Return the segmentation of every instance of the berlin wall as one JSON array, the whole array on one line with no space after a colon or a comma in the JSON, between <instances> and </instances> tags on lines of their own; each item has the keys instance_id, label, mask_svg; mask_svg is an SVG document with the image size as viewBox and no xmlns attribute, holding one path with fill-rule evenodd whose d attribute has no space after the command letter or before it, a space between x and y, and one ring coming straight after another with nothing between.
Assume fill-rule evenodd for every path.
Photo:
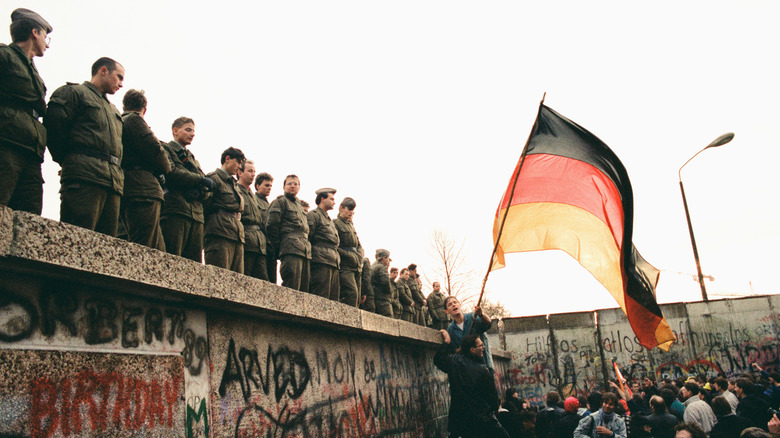
<instances>
[{"instance_id":1,"label":"berlin wall","mask_svg":"<svg viewBox=\"0 0 780 438\"><path fill-rule=\"evenodd\" d=\"M603 390L615 376L612 363L617 363L624 378L673 379L701 373L712 376L724 373L731 378L749 370L754 362L767 370L780 369L780 315L776 310L780 304L780 294L704 302L682 303L660 305L665 317L678 338L667 353L657 348L648 350L640 345L622 311L618 308L585 312L503 319L503 328L493 327L489 334L491 345L498 345L512 353L505 384L517 388L521 396L538 405L544 404L544 396L554 389L564 396L586 395L595 390Z\"/></svg>"},{"instance_id":2,"label":"berlin wall","mask_svg":"<svg viewBox=\"0 0 780 438\"><path fill-rule=\"evenodd\" d=\"M43 437L378 437L446 437L449 390L447 376L433 367L432 358L442 341L438 331L384 317L218 268L200 264L69 225L0 207L0 436ZM509 354L496 350L496 386L503 391L508 385Z\"/></svg>"}]
</instances>

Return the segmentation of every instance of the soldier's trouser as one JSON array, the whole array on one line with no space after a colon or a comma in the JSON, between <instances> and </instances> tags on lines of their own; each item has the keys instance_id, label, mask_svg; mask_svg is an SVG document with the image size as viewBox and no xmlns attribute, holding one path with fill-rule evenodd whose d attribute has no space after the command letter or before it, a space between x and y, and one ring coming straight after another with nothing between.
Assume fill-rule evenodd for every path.
<instances>
[{"instance_id":1,"label":"soldier's trouser","mask_svg":"<svg viewBox=\"0 0 780 438\"><path fill-rule=\"evenodd\" d=\"M125 198L123 207L124 209L124 221L127 228L127 240L136 243L160 250L165 251L165 242L163 237L159 219L162 205L162 201L142 198Z\"/></svg>"},{"instance_id":2,"label":"soldier's trouser","mask_svg":"<svg viewBox=\"0 0 780 438\"><path fill-rule=\"evenodd\" d=\"M0 146L0 205L5 205L14 210L25 211L40 215L42 211L43 181L41 170L41 163L38 157L30 152L20 151L4 146Z\"/></svg>"},{"instance_id":3,"label":"soldier's trouser","mask_svg":"<svg viewBox=\"0 0 780 438\"><path fill-rule=\"evenodd\" d=\"M268 281L275 284L277 283L277 270L278 262L276 258L267 256L265 257L266 261L266 272L268 277ZM267 252L268 255L271 252Z\"/></svg>"},{"instance_id":4,"label":"soldier's trouser","mask_svg":"<svg viewBox=\"0 0 780 438\"><path fill-rule=\"evenodd\" d=\"M401 315L401 319L405 321L414 323L416 318L415 317L415 312L412 310L404 309Z\"/></svg>"},{"instance_id":5,"label":"soldier's trouser","mask_svg":"<svg viewBox=\"0 0 780 438\"><path fill-rule=\"evenodd\" d=\"M281 259L280 274L282 278L282 286L298 290L304 292L308 292L309 288L309 281L310 271L309 260L303 257L292 255L283 255Z\"/></svg>"},{"instance_id":6,"label":"soldier's trouser","mask_svg":"<svg viewBox=\"0 0 780 438\"><path fill-rule=\"evenodd\" d=\"M121 197L111 189L85 183L69 183L61 188L60 192L61 198L60 221L71 224L115 237L117 234Z\"/></svg>"},{"instance_id":7,"label":"soldier's trouser","mask_svg":"<svg viewBox=\"0 0 780 438\"><path fill-rule=\"evenodd\" d=\"M393 318L393 311L390 302L386 301L375 301L376 313L378 314L392 318Z\"/></svg>"},{"instance_id":8,"label":"soldier's trouser","mask_svg":"<svg viewBox=\"0 0 780 438\"><path fill-rule=\"evenodd\" d=\"M366 298L360 306L360 309L371 312L376 312L376 307L373 295L365 295ZM361 297L363 296L362 294Z\"/></svg>"},{"instance_id":9,"label":"soldier's trouser","mask_svg":"<svg viewBox=\"0 0 780 438\"><path fill-rule=\"evenodd\" d=\"M341 270L339 273L339 278L340 288L339 301L350 306L357 307L359 298L359 288L358 283L361 277L358 272L354 271Z\"/></svg>"},{"instance_id":10,"label":"soldier's trouser","mask_svg":"<svg viewBox=\"0 0 780 438\"><path fill-rule=\"evenodd\" d=\"M333 267L319 263L311 263L311 272L309 292L314 294L331 300L338 301L340 293L339 278L339 270Z\"/></svg>"},{"instance_id":11,"label":"soldier's trouser","mask_svg":"<svg viewBox=\"0 0 780 438\"><path fill-rule=\"evenodd\" d=\"M200 263L202 259L203 241L203 224L178 215L170 215L172 216L163 217L160 222L167 252L171 254L177 255Z\"/></svg>"},{"instance_id":12,"label":"soldier's trouser","mask_svg":"<svg viewBox=\"0 0 780 438\"><path fill-rule=\"evenodd\" d=\"M414 322L419 325L424 326L426 325L425 318L422 307L422 303L419 303L415 302L415 320Z\"/></svg>"},{"instance_id":13,"label":"soldier's trouser","mask_svg":"<svg viewBox=\"0 0 780 438\"><path fill-rule=\"evenodd\" d=\"M236 241L214 236L208 235L205 238L204 252L205 258L205 263L234 271L234 272L243 273L244 264L243 255L244 257L243 245L240 241Z\"/></svg>"},{"instance_id":14,"label":"soldier's trouser","mask_svg":"<svg viewBox=\"0 0 780 438\"><path fill-rule=\"evenodd\" d=\"M244 274L259 279L268 281L267 265L266 256L257 252L251 252L244 250Z\"/></svg>"}]
</instances>

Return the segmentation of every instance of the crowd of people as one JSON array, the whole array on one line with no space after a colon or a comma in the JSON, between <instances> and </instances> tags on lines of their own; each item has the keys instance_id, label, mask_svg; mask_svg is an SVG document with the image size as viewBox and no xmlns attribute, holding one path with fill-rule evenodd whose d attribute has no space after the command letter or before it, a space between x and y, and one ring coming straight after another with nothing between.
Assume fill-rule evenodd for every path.
<instances>
[{"instance_id":1,"label":"crowd of people","mask_svg":"<svg viewBox=\"0 0 780 438\"><path fill-rule=\"evenodd\" d=\"M415 263L399 269L391 265L389 250L376 250L376 262L369 263L352 222L357 202L347 196L341 200L335 220L328 213L336 208L335 189L325 188L316 191L313 206L298 197L300 178L289 174L283 180L283 195L269 201L274 179L269 173L256 171L255 165L240 149L229 147L220 156L220 167L205 174L190 147L195 135L195 120L180 116L171 125L171 142L160 141L144 119L148 102L144 90L128 90L124 96L122 113L106 98L121 89L126 71L119 62L103 56L92 65L91 78L81 84L69 83L56 89L46 103L46 87L34 64L34 58L43 56L49 44L53 27L36 12L22 8L12 11L11 45L0 45L0 205L41 215L44 185L41 170L45 149L60 166L60 221L187 258L275 283L279 273L282 285L387 316L438 329L450 324L438 281L426 298Z\"/></svg>"},{"instance_id":2,"label":"crowd of people","mask_svg":"<svg viewBox=\"0 0 780 438\"><path fill-rule=\"evenodd\" d=\"M489 419L483 421L477 434L459 434L463 436L482 436L536 438L628 438L737 438L741 437L762 438L780 435L780 422L776 410L780 405L780 373L774 372L768 373L756 365L754 371L735 378L695 376L686 379L664 379L657 384L650 379L635 380L623 385L612 380L609 391L592 393L587 396L562 398L557 391L548 392L545 405L537 408L521 398L515 388L508 388L495 413L495 423ZM500 424L503 430L490 433L485 431L495 431L495 424Z\"/></svg>"}]
</instances>

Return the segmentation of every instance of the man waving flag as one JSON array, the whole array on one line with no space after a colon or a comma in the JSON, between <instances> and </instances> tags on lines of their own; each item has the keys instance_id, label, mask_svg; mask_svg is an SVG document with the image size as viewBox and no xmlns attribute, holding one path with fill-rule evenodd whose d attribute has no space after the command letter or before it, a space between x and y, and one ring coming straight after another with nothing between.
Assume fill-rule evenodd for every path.
<instances>
[{"instance_id":1,"label":"man waving flag","mask_svg":"<svg viewBox=\"0 0 780 438\"><path fill-rule=\"evenodd\" d=\"M611 149L591 133L542 104L533 129L496 214L494 229L495 253L490 270L505 267L504 253L556 249L563 250L572 256L610 292L627 316L633 330L643 346L650 349L656 346L666 351L676 339L654 298L659 271L644 260L635 249L632 242L633 212L633 193L626 170Z\"/></svg>"}]
</instances>

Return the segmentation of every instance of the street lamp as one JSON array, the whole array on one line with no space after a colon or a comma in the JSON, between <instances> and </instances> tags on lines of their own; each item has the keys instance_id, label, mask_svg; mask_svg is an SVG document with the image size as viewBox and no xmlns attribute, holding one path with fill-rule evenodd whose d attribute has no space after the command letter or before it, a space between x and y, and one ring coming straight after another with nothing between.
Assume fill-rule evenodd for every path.
<instances>
[{"instance_id":1,"label":"street lamp","mask_svg":"<svg viewBox=\"0 0 780 438\"><path fill-rule=\"evenodd\" d=\"M734 137L734 133L727 133L720 136L714 140L708 145L697 153L683 164L678 171L678 177L688 226L695 260L697 269L698 279L700 285L703 301L708 301L708 298L705 286L698 253L686 198L683 183L681 177L681 169L700 153L709 148L721 146L730 142Z\"/></svg>"}]
</instances>

